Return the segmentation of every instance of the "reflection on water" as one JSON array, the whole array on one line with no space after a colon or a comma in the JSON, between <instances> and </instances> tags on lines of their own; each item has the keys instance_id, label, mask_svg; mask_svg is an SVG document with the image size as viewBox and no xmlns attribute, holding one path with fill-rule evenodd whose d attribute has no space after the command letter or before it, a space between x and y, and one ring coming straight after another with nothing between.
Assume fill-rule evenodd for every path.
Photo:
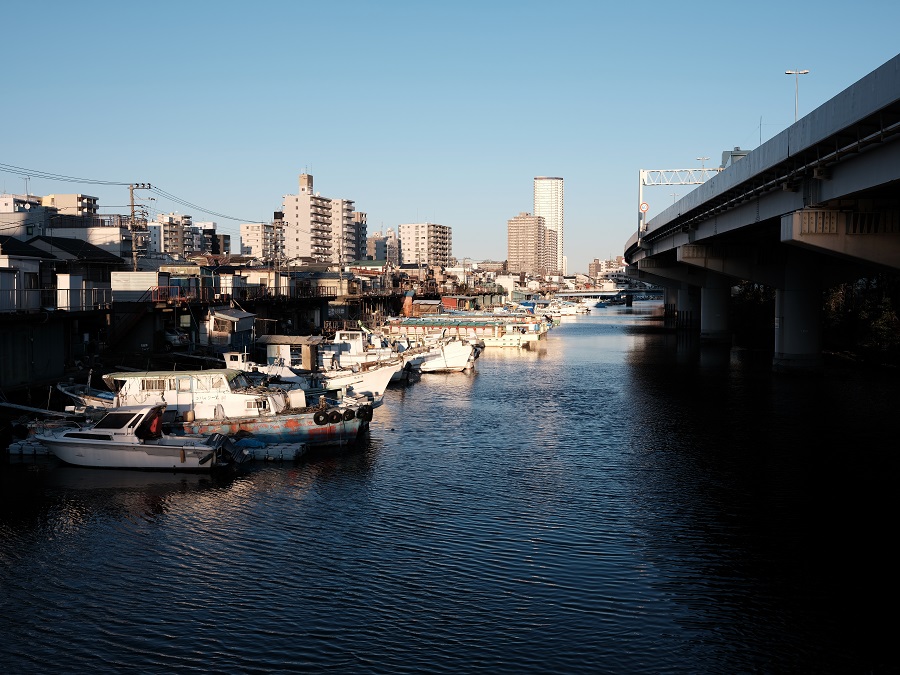
<instances>
[{"instance_id":1,"label":"reflection on water","mask_svg":"<svg viewBox=\"0 0 900 675\"><path fill-rule=\"evenodd\" d=\"M406 672L896 672L897 660L876 602L894 587L889 553L895 456L891 426L896 376L834 369L816 378L773 375L770 355L711 346L662 330L658 303L637 303L634 308L607 307L557 326L535 350L488 349L472 373L428 374L412 384L390 388L365 441L357 451L320 452L300 462L261 464L234 478L92 470L34 461L3 467L0 519L0 586L3 590L0 655L10 672L86 670L101 661L123 670Z\"/></svg>"}]
</instances>

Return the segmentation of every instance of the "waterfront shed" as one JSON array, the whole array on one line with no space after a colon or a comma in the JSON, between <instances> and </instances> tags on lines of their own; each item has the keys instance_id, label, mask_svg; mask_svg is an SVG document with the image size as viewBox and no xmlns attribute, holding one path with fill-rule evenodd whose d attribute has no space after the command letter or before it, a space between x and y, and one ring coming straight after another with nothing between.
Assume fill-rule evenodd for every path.
<instances>
[{"instance_id":1,"label":"waterfront shed","mask_svg":"<svg viewBox=\"0 0 900 675\"><path fill-rule=\"evenodd\" d=\"M228 351L244 351L252 345L254 324L256 315L245 311L223 307L210 308L206 323L201 324L200 344L208 346L214 351L220 353Z\"/></svg>"}]
</instances>

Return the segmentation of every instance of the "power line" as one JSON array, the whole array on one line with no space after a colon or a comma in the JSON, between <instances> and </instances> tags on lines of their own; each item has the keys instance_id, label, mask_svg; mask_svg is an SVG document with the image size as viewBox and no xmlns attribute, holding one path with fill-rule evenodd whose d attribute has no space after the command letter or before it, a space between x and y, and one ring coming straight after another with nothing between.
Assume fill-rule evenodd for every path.
<instances>
[{"instance_id":1,"label":"power line","mask_svg":"<svg viewBox=\"0 0 900 675\"><path fill-rule=\"evenodd\" d=\"M96 179L80 178L20 167L0 163L0 170L9 173L30 177L34 177L65 182L72 182L90 184L121 186L126 186L130 184L126 182L108 181Z\"/></svg>"},{"instance_id":2,"label":"power line","mask_svg":"<svg viewBox=\"0 0 900 675\"><path fill-rule=\"evenodd\" d=\"M87 178L75 177L0 163L0 171L32 178L39 178L56 181L97 185L121 186L128 187L132 182L110 181ZM151 191L177 204L188 207L196 211L224 219L248 223L262 223L267 222L236 217L201 207L162 190L154 186Z\"/></svg>"}]
</instances>

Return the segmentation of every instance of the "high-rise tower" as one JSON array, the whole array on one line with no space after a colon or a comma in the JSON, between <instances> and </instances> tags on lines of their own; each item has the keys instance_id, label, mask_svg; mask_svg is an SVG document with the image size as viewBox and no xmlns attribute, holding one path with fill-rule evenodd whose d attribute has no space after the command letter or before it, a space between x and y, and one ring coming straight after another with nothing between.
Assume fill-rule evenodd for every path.
<instances>
[{"instance_id":1,"label":"high-rise tower","mask_svg":"<svg viewBox=\"0 0 900 675\"><path fill-rule=\"evenodd\" d=\"M562 177L541 177L534 177L534 216L543 217L547 232L547 254L546 258L550 273L564 274L564 254L563 250L564 234L564 182Z\"/></svg>"}]
</instances>

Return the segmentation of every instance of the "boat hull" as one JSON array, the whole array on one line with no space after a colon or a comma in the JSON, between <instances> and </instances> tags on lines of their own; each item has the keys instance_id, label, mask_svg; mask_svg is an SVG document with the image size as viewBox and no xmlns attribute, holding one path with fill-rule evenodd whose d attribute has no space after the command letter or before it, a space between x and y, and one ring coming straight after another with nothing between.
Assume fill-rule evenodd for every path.
<instances>
[{"instance_id":1,"label":"boat hull","mask_svg":"<svg viewBox=\"0 0 900 675\"><path fill-rule=\"evenodd\" d=\"M297 415L283 414L271 417L216 419L196 419L192 421L176 421L167 426L167 432L176 436L189 435L204 435L219 433L228 436L250 436L264 443L301 443L308 446L341 445L349 445L356 441L361 431L367 428L367 421L357 418L322 424L316 424L314 413L302 413Z\"/></svg>"},{"instance_id":2,"label":"boat hull","mask_svg":"<svg viewBox=\"0 0 900 675\"><path fill-rule=\"evenodd\" d=\"M425 357L419 367L420 371L424 373L435 372L461 372L474 367L474 347L467 343L451 343L446 346L436 347L432 353Z\"/></svg>"},{"instance_id":3,"label":"boat hull","mask_svg":"<svg viewBox=\"0 0 900 675\"><path fill-rule=\"evenodd\" d=\"M67 464L89 467L131 469L146 469L188 471L211 471L215 464L211 456L213 448L205 444L202 439L197 439L196 443L185 443L185 439L164 439L169 442L150 442L136 446L130 443L107 443L77 442L72 439L62 439L50 436L37 436L38 440L50 449L56 457Z\"/></svg>"}]
</instances>

